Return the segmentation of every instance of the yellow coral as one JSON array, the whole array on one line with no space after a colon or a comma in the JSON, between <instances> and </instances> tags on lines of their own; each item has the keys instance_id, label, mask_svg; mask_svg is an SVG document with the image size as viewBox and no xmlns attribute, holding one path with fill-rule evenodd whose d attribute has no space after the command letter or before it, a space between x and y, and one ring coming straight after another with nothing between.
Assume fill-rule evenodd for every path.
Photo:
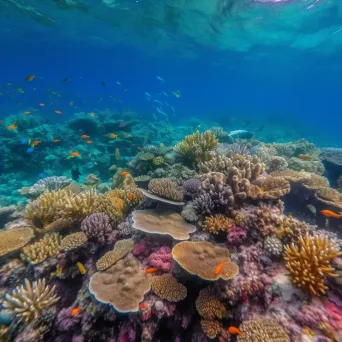
<instances>
[{"instance_id":1,"label":"yellow coral","mask_svg":"<svg viewBox=\"0 0 342 342\"><path fill-rule=\"evenodd\" d=\"M204 227L208 231L213 234L218 234L220 230L221 231L228 233L234 225L234 220L231 219L221 214L217 214L213 216L209 216L205 218Z\"/></svg>"},{"instance_id":2,"label":"yellow coral","mask_svg":"<svg viewBox=\"0 0 342 342\"><path fill-rule=\"evenodd\" d=\"M87 242L87 237L85 233L81 232L76 232L78 233L73 233L66 236L62 239L60 246L60 250L64 251L68 251L74 249L75 249L81 246Z\"/></svg>"},{"instance_id":3,"label":"yellow coral","mask_svg":"<svg viewBox=\"0 0 342 342\"><path fill-rule=\"evenodd\" d=\"M285 246L285 255L286 265L290 273L292 282L297 287L303 289L315 295L325 294L325 290L329 288L324 283L324 277L334 277L338 276L334 273L334 269L331 265L332 260L342 254L333 242L329 241L328 237L318 236L310 237L307 233L305 238L300 238L300 248L292 244L289 246Z\"/></svg>"},{"instance_id":4,"label":"yellow coral","mask_svg":"<svg viewBox=\"0 0 342 342\"><path fill-rule=\"evenodd\" d=\"M187 295L187 290L185 286L181 284L174 278L172 274L168 273L159 276L154 276L152 279L151 288L153 292L157 294L161 298L171 302L177 302L183 300Z\"/></svg>"}]
</instances>

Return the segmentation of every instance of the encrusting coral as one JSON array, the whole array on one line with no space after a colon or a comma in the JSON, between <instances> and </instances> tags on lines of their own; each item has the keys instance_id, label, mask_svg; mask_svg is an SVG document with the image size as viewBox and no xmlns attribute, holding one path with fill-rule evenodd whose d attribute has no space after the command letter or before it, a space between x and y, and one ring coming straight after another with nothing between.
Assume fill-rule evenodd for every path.
<instances>
[{"instance_id":1,"label":"encrusting coral","mask_svg":"<svg viewBox=\"0 0 342 342\"><path fill-rule=\"evenodd\" d=\"M6 294L2 305L3 309L10 312L15 317L27 323L34 319L37 319L43 310L55 304L59 299L55 293L55 287L50 288L46 283L45 279L39 280L32 283L26 278L24 284L14 289L11 294Z\"/></svg>"},{"instance_id":2,"label":"encrusting coral","mask_svg":"<svg viewBox=\"0 0 342 342\"><path fill-rule=\"evenodd\" d=\"M60 250L63 251L69 251L77 248L80 247L85 244L88 240L87 235L83 232L76 232L78 233L73 233L66 236L62 239L60 246Z\"/></svg>"},{"instance_id":3,"label":"encrusting coral","mask_svg":"<svg viewBox=\"0 0 342 342\"><path fill-rule=\"evenodd\" d=\"M172 274L168 273L159 276L154 276L152 279L151 288L153 292L157 294L161 298L171 302L178 302L186 298L187 294L187 290L185 286L181 284L174 278Z\"/></svg>"},{"instance_id":4,"label":"encrusting coral","mask_svg":"<svg viewBox=\"0 0 342 342\"><path fill-rule=\"evenodd\" d=\"M184 241L175 245L172 250L172 255L175 261L185 270L191 274L196 275L205 280L216 280L220 278L227 280L232 279L239 274L239 267L228 259L230 255L228 249L214 246L212 243L205 241L199 241L195 242L191 241ZM216 268L223 263L222 270L216 275Z\"/></svg>"},{"instance_id":5,"label":"encrusting coral","mask_svg":"<svg viewBox=\"0 0 342 342\"><path fill-rule=\"evenodd\" d=\"M175 212L170 210L149 209L147 210L135 210L132 215L133 222L133 227L144 232L149 233L154 233L163 235L167 234L172 236L176 240L185 240L189 239L191 233L196 232L196 227L193 225L186 222L182 217L182 216Z\"/></svg>"},{"instance_id":6,"label":"encrusting coral","mask_svg":"<svg viewBox=\"0 0 342 342\"><path fill-rule=\"evenodd\" d=\"M27 244L34 236L34 231L30 228L17 228L19 229L8 230L4 230L0 231L0 256L3 256L7 254L15 251L21 248Z\"/></svg>"},{"instance_id":7,"label":"encrusting coral","mask_svg":"<svg viewBox=\"0 0 342 342\"><path fill-rule=\"evenodd\" d=\"M321 236L314 236L312 237L307 234L304 238L299 238L300 248L292 244L289 246L285 246L285 257L286 265L290 273L292 282L297 287L307 291L314 295L319 295L324 294L328 288L324 283L326 277L334 277L338 276L334 273L334 267L330 264L335 258L342 254L337 248L334 242L330 241L327 237Z\"/></svg>"},{"instance_id":8,"label":"encrusting coral","mask_svg":"<svg viewBox=\"0 0 342 342\"><path fill-rule=\"evenodd\" d=\"M96 272L91 278L89 284L89 290L100 303L111 304L118 312L135 312L139 310L139 304L143 299L145 294L150 291L152 278L150 275L146 275L145 271L140 268L140 264L138 260L134 258L132 254L128 254L125 258L120 260L115 264L103 272Z\"/></svg>"},{"instance_id":9,"label":"encrusting coral","mask_svg":"<svg viewBox=\"0 0 342 342\"><path fill-rule=\"evenodd\" d=\"M245 321L241 324L240 329L244 335L238 336L237 341L240 342L290 342L290 338L284 330L275 320L271 319L252 319L254 320Z\"/></svg>"},{"instance_id":10,"label":"encrusting coral","mask_svg":"<svg viewBox=\"0 0 342 342\"><path fill-rule=\"evenodd\" d=\"M29 262L31 264L36 264L42 262L48 258L58 256L61 240L59 233L54 233L52 234L47 234L41 239L33 244L27 246L23 248L21 255L22 259Z\"/></svg>"}]
</instances>

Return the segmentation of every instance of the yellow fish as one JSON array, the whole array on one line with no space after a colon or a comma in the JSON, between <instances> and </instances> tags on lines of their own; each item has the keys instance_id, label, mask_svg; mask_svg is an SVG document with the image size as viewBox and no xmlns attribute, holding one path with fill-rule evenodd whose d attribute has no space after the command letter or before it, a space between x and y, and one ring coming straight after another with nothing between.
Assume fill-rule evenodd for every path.
<instances>
[{"instance_id":1,"label":"yellow fish","mask_svg":"<svg viewBox=\"0 0 342 342\"><path fill-rule=\"evenodd\" d=\"M86 272L86 270L83 264L79 262L77 262L77 266L79 271L81 274L85 274Z\"/></svg>"}]
</instances>

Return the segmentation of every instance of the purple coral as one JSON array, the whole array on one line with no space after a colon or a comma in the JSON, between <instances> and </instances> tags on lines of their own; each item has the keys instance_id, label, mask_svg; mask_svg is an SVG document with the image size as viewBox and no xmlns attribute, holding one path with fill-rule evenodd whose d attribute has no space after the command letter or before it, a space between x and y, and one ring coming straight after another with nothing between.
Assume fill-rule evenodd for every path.
<instances>
[{"instance_id":1,"label":"purple coral","mask_svg":"<svg viewBox=\"0 0 342 342\"><path fill-rule=\"evenodd\" d=\"M172 261L173 259L170 248L166 246L162 246L157 250L150 255L149 258L148 263L152 266L161 270L165 272L170 272L172 267Z\"/></svg>"},{"instance_id":2,"label":"purple coral","mask_svg":"<svg viewBox=\"0 0 342 342\"><path fill-rule=\"evenodd\" d=\"M211 197L208 193L203 193L196 198L195 198L193 202L193 206L199 214L204 215L212 215L214 210L215 205Z\"/></svg>"},{"instance_id":3,"label":"purple coral","mask_svg":"<svg viewBox=\"0 0 342 342\"><path fill-rule=\"evenodd\" d=\"M247 234L246 229L241 227L235 226L230 230L230 231L228 235L227 234L227 239L229 243L229 244L236 245L241 245L246 238Z\"/></svg>"},{"instance_id":4,"label":"purple coral","mask_svg":"<svg viewBox=\"0 0 342 342\"><path fill-rule=\"evenodd\" d=\"M82 221L81 226L81 230L86 234L89 239L95 240L102 244L108 243L112 242L113 238L112 236L113 228L110 223L110 219L106 214L102 213L96 213L88 216Z\"/></svg>"},{"instance_id":5,"label":"purple coral","mask_svg":"<svg viewBox=\"0 0 342 342\"><path fill-rule=\"evenodd\" d=\"M186 197L191 198L195 198L199 193L201 187L201 183L198 179L194 178L191 178L183 182L183 192Z\"/></svg>"}]
</instances>

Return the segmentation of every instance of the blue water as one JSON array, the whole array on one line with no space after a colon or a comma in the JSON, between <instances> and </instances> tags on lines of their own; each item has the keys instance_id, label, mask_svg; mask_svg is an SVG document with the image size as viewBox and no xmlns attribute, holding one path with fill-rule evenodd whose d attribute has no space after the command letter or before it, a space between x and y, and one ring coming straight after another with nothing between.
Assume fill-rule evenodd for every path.
<instances>
[{"instance_id":1,"label":"blue water","mask_svg":"<svg viewBox=\"0 0 342 342\"><path fill-rule=\"evenodd\" d=\"M25 1L55 22L37 21L37 16L30 16L26 10L19 11L11 0L7 7L1 2L0 39L1 43L0 66L1 117L35 108L41 103L45 103L45 108L38 108L49 120L59 122L79 111L111 110L129 108L146 116L146 120L151 120L151 105L146 99L144 91L155 94L165 90L168 94L178 89L182 95L179 99L171 95L169 101L176 109L175 116L170 116L169 121L178 123L186 117L208 118L229 129L238 129L245 120L251 120L251 128L265 127L260 137L267 140L277 139L289 132L289 139L306 138L321 146L338 146L342 144L340 133L342 118L340 114L340 96L342 69L340 65L342 34L339 30L341 5L338 1L292 1L279 4L245 1L245 7L230 14L225 18L225 25L219 28L220 34L211 29L209 37L194 36L197 28L200 33L203 28L196 19L189 17L186 25L194 25L187 32L165 15L165 9L169 5L167 1L161 1L157 7L164 15L159 18L157 14L148 12L153 7L149 1L136 1L116 2L131 10L118 11L96 1L82 1L88 7L87 11L76 9L59 9L53 1L45 3L37 1ZM145 10L145 26L141 30L141 23L136 21L141 10ZM229 29L236 40L228 43L222 38ZM25 83L25 76L34 74L38 77L33 82ZM128 22L119 28L120 16L126 16ZM54 114L54 109L63 111L63 118ZM24 95L9 89L23 88ZM165 80L164 84L156 79L157 74ZM74 101L75 110L69 106L69 101ZM70 82L64 84L64 78L69 78ZM118 99L123 103L117 103L112 99ZM209 18L204 11L203 18ZM57 92L60 97L50 93Z\"/></svg>"}]
</instances>

